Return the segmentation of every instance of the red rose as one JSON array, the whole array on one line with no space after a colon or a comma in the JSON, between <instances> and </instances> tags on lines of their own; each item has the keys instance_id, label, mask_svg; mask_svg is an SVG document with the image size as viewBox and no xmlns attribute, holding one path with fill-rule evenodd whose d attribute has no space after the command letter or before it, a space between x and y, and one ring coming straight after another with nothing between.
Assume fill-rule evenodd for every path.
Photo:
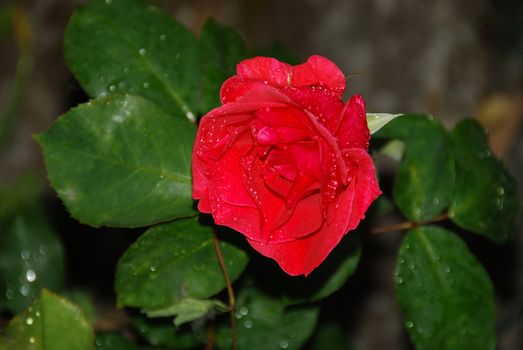
<instances>
[{"instance_id":1,"label":"red rose","mask_svg":"<svg viewBox=\"0 0 523 350\"><path fill-rule=\"evenodd\" d=\"M212 214L216 223L228 226L244 234L253 248L262 254L275 259L284 271L291 275L308 274L319 266L346 233L356 227L369 206L381 193L377 183L373 162L367 151L370 136L367 124L364 102L361 96L353 96L345 105L341 100L345 87L345 76L334 63L320 56L312 56L303 64L294 67L272 58L258 57L241 62L237 67L237 74L226 81L221 88L221 100L223 105L207 113L200 121L192 157L193 197L200 200L198 207L200 211Z\"/></svg>"}]
</instances>

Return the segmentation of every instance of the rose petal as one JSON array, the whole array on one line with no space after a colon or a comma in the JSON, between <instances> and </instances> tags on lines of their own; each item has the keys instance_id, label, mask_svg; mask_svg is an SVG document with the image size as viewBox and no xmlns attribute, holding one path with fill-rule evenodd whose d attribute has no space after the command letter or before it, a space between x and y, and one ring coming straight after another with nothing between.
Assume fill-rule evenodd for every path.
<instances>
[{"instance_id":1,"label":"rose petal","mask_svg":"<svg viewBox=\"0 0 523 350\"><path fill-rule=\"evenodd\" d=\"M243 78L262 81L268 84L279 87L287 85L289 84L292 66L291 66L276 59L267 57L255 57L255 58L244 60L237 65L237 75Z\"/></svg>"},{"instance_id":2,"label":"rose petal","mask_svg":"<svg viewBox=\"0 0 523 350\"><path fill-rule=\"evenodd\" d=\"M256 241L248 239L249 244L256 250L263 255L274 259L286 273L294 276L303 274L308 275L325 260L328 255L340 241L347 231L346 228L350 219L354 194L354 186L349 186L348 190L336 198L336 203L328 210L335 210L338 212L334 221L330 225L323 221L323 225L317 232L299 239L282 243L268 243Z\"/></svg>"},{"instance_id":3,"label":"rose petal","mask_svg":"<svg viewBox=\"0 0 523 350\"><path fill-rule=\"evenodd\" d=\"M331 61L321 56L316 55L309 57L306 63L293 67L292 74L291 85L295 87L314 86L320 86L327 89L340 98L345 90L346 86L346 79L342 71Z\"/></svg>"},{"instance_id":4,"label":"rose petal","mask_svg":"<svg viewBox=\"0 0 523 350\"><path fill-rule=\"evenodd\" d=\"M366 116L365 106L363 98L359 95L353 95L347 103L342 114L342 119L336 134L337 139L341 149L348 148L361 148L366 150L369 144L370 134L367 123Z\"/></svg>"},{"instance_id":5,"label":"rose petal","mask_svg":"<svg viewBox=\"0 0 523 350\"><path fill-rule=\"evenodd\" d=\"M329 131L334 134L339 124L344 107L343 103L339 97L335 96L320 88L314 88L306 87L298 88L290 87L282 90L291 100L299 105L303 108L309 110L314 115L316 120L322 124Z\"/></svg>"},{"instance_id":6,"label":"rose petal","mask_svg":"<svg viewBox=\"0 0 523 350\"><path fill-rule=\"evenodd\" d=\"M382 192L379 187L376 176L376 172L372 158L366 151L360 148L343 150L344 157L350 165L349 175L351 176L351 184L354 184L356 192L350 219L346 229L350 230L354 229L365 216L365 213L370 205Z\"/></svg>"}]
</instances>

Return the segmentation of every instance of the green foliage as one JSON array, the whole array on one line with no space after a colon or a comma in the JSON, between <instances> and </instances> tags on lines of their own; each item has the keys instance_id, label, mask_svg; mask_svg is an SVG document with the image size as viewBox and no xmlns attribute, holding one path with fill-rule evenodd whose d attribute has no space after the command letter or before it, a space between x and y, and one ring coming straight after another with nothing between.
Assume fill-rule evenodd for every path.
<instances>
[{"instance_id":1,"label":"green foliage","mask_svg":"<svg viewBox=\"0 0 523 350\"><path fill-rule=\"evenodd\" d=\"M122 257L118 264L115 286L119 306L128 306L139 307L150 311L167 308L179 303L185 298L203 299L214 295L225 288L225 282L214 249L211 228L200 225L195 219L186 219L153 227L140 237ZM247 256L243 251L228 243L221 242L220 246L227 264L227 268L232 280L236 279L244 269L248 260Z\"/></svg>"},{"instance_id":2,"label":"green foliage","mask_svg":"<svg viewBox=\"0 0 523 350\"><path fill-rule=\"evenodd\" d=\"M142 350L143 348L137 346L131 341L125 338L121 335L116 333L101 333L96 338L96 349L99 350Z\"/></svg>"},{"instance_id":3,"label":"green foliage","mask_svg":"<svg viewBox=\"0 0 523 350\"><path fill-rule=\"evenodd\" d=\"M93 0L83 7L77 9L70 20L65 37L65 56L69 67L86 92L92 97L103 97L114 93L139 95L151 100L170 114L177 116L184 116L193 121L199 109L199 94L200 72L198 43L193 33L165 13L138 0Z\"/></svg>"},{"instance_id":4,"label":"green foliage","mask_svg":"<svg viewBox=\"0 0 523 350\"><path fill-rule=\"evenodd\" d=\"M290 349L294 350L300 348L312 334L317 321L319 311L317 307L284 308L286 304L282 299L272 298L251 287L246 287L239 293L236 316L238 324L238 350ZM223 327L218 330L217 341L220 350L230 349L231 334L229 327Z\"/></svg>"},{"instance_id":5,"label":"green foliage","mask_svg":"<svg viewBox=\"0 0 523 350\"><path fill-rule=\"evenodd\" d=\"M200 38L200 42L202 62L202 93L203 97L202 106L202 111L208 111L220 105L219 99L220 88L223 82L228 78L234 75L236 71L236 64L249 56L248 52L242 39L233 29L221 25L211 19L204 24Z\"/></svg>"},{"instance_id":6,"label":"green foliage","mask_svg":"<svg viewBox=\"0 0 523 350\"><path fill-rule=\"evenodd\" d=\"M78 308L64 299L44 289L40 297L36 303L30 306L27 310L10 321L5 330L5 335L0 336L0 349L4 350L14 349L21 350L94 350L94 333Z\"/></svg>"},{"instance_id":7,"label":"green foliage","mask_svg":"<svg viewBox=\"0 0 523 350\"><path fill-rule=\"evenodd\" d=\"M399 253L396 274L396 290L397 298L405 316L407 329L418 350L435 349L439 350L454 349L472 350L495 349L495 324L493 287L487 274L461 239L452 232L440 228L427 226L410 231L402 243Z\"/></svg>"},{"instance_id":8,"label":"green foliage","mask_svg":"<svg viewBox=\"0 0 523 350\"><path fill-rule=\"evenodd\" d=\"M1 230L0 235L0 294L0 306L4 306L14 313L22 312L39 294L41 287L45 287L56 290L62 286L64 274L64 255L62 246L54 231L50 226L38 202L34 205L26 208L18 214L8 219L3 219L0 223Z\"/></svg>"},{"instance_id":9,"label":"green foliage","mask_svg":"<svg viewBox=\"0 0 523 350\"><path fill-rule=\"evenodd\" d=\"M484 131L478 123L472 120L464 120L453 129L451 133L453 155L456 159L456 186L449 211L450 216L455 223L466 229L485 236L499 243L508 241L514 235L513 227L519 206L518 193L515 180L508 172L504 165L491 154Z\"/></svg>"},{"instance_id":10,"label":"green foliage","mask_svg":"<svg viewBox=\"0 0 523 350\"><path fill-rule=\"evenodd\" d=\"M174 119L146 99L129 95L114 95L93 101L73 109L64 115L47 131L36 137L43 150L50 182L72 215L82 222L97 227L102 225L128 227L144 226L185 216L193 215L191 192L190 158L195 129L193 125L182 119Z\"/></svg>"},{"instance_id":11,"label":"green foliage","mask_svg":"<svg viewBox=\"0 0 523 350\"><path fill-rule=\"evenodd\" d=\"M367 124L371 135L375 133L391 121L398 117L402 115L403 114L398 114L376 113L367 113L366 117L367 119Z\"/></svg>"},{"instance_id":12,"label":"green foliage","mask_svg":"<svg viewBox=\"0 0 523 350\"><path fill-rule=\"evenodd\" d=\"M179 327L174 327L173 322L165 319L149 319L143 316L138 316L133 319L134 327L139 335L151 345L165 348L181 350L194 348L202 343L198 336L197 332L194 330L195 326L191 326L187 325Z\"/></svg>"},{"instance_id":13,"label":"green foliage","mask_svg":"<svg viewBox=\"0 0 523 350\"><path fill-rule=\"evenodd\" d=\"M451 199L455 178L453 157L451 151L448 134L439 121L429 117L414 115L404 115L393 120L379 131L375 136L402 140L405 144L405 150L395 181L393 190L396 203L403 213L409 220L418 221L424 221L432 219L448 207Z\"/></svg>"}]
</instances>

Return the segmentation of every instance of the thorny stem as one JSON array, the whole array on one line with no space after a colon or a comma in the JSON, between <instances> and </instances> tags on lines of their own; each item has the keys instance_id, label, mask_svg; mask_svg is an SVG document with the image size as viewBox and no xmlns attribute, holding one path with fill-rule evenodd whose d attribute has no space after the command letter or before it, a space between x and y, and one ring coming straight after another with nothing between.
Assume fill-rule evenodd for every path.
<instances>
[{"instance_id":1,"label":"thorny stem","mask_svg":"<svg viewBox=\"0 0 523 350\"><path fill-rule=\"evenodd\" d=\"M411 221L375 227L369 231L373 234L378 234L392 232L401 231L406 230L433 223L447 220L449 217L448 212L443 214L425 222L417 222Z\"/></svg>"},{"instance_id":2,"label":"thorny stem","mask_svg":"<svg viewBox=\"0 0 523 350\"><path fill-rule=\"evenodd\" d=\"M231 350L237 350L237 334L235 312L235 299L231 281L226 267L216 234L217 233L213 232L213 238L214 246L220 267L222 271L226 284L229 302L229 311L231 327Z\"/></svg>"}]
</instances>

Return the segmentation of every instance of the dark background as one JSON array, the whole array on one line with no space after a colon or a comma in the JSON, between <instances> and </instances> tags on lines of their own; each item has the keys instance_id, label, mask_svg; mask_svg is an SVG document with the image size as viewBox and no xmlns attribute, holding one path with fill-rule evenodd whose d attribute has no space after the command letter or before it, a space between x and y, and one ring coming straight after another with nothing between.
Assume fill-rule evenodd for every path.
<instances>
[{"instance_id":1,"label":"dark background","mask_svg":"<svg viewBox=\"0 0 523 350\"><path fill-rule=\"evenodd\" d=\"M505 160L523 188L523 130L521 122L523 107L523 2L518 0L433 1L397 0L182 0L176 1L153 1L196 32L209 15L238 29L252 49L263 48L277 41L287 47L302 61L312 54L321 54L336 62L346 74L353 74L348 83L348 93L362 93L370 112L429 112L450 126L465 116L476 116L488 129L492 147L496 154ZM56 117L85 98L67 69L63 59L63 36L66 24L77 1L59 0L10 1L2 0L0 6L15 4L29 20L33 45L29 50L34 62L8 137L0 150L0 185L4 186L29 171L45 178L40 151L30 134L46 129ZM322 317L341 320L354 349L403 349L408 347L399 309L394 299L392 274L398 244L403 234L395 233L367 238L361 266L348 284L325 305ZM111 295L113 266L118 256L139 232L111 231L108 239L102 230L95 231L75 223L63 210L50 188L46 187L46 196L53 219L66 245L69 262L68 270L71 283L92 286ZM497 294L499 349L523 349L523 243L520 214L517 239L501 247L481 239L467 238L472 250L485 265L494 282ZM0 38L0 119L4 116L14 82L16 65L22 48L10 34Z\"/></svg>"}]
</instances>

